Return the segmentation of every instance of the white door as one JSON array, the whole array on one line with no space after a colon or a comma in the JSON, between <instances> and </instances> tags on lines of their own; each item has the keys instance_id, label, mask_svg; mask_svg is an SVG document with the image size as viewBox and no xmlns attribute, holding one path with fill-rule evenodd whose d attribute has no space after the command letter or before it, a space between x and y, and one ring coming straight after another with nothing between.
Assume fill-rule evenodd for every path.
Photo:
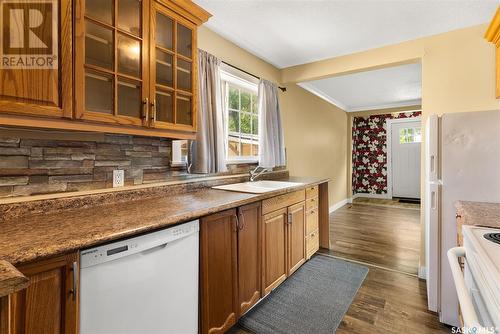
<instances>
[{"instance_id":1,"label":"white door","mask_svg":"<svg viewBox=\"0 0 500 334\"><path fill-rule=\"evenodd\" d=\"M420 198L420 171L421 127L420 119L416 120L410 120L403 119L399 120L394 120L391 124L391 148L392 182L392 189L393 197L416 198Z\"/></svg>"}]
</instances>

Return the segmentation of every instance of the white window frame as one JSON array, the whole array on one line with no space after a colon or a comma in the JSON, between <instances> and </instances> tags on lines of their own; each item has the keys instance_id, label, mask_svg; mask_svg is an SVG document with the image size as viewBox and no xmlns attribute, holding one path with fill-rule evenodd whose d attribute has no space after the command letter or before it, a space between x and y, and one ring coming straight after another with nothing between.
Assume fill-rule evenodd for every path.
<instances>
[{"instance_id":1,"label":"white window frame","mask_svg":"<svg viewBox=\"0 0 500 334\"><path fill-rule=\"evenodd\" d=\"M228 99L229 97L227 87L227 83L255 94L258 98L258 79L255 78L245 73L230 67L223 65L220 72L222 84L222 89L224 93L224 99L223 104L225 121L226 131L225 145L226 151L226 164L251 164L258 163L259 159L259 155L255 156L229 157L228 147L229 131L229 120ZM258 113L259 121L260 123L260 113Z\"/></svg>"}]
</instances>

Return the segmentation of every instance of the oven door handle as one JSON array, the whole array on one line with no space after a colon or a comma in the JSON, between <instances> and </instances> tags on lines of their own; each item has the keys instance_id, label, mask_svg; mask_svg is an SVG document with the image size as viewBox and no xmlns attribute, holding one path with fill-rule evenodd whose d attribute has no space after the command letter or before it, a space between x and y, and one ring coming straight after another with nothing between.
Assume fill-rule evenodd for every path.
<instances>
[{"instance_id":1,"label":"oven door handle","mask_svg":"<svg viewBox=\"0 0 500 334\"><path fill-rule=\"evenodd\" d=\"M463 247L455 247L448 250L447 255L455 285L465 327L471 328L475 327L478 330L483 329L479 322L472 300L466 285L462 270L459 263L459 258L462 257L466 258L466 249ZM479 332L482 333L489 333L487 332Z\"/></svg>"}]
</instances>

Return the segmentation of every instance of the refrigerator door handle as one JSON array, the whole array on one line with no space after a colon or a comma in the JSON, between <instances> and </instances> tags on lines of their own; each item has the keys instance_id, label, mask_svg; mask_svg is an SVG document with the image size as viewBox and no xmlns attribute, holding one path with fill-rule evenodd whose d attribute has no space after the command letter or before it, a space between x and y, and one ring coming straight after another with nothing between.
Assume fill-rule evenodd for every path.
<instances>
[{"instance_id":1,"label":"refrigerator door handle","mask_svg":"<svg viewBox=\"0 0 500 334\"><path fill-rule=\"evenodd\" d=\"M431 155L430 158L430 172L431 174L435 174L436 169L435 162L435 155Z\"/></svg>"},{"instance_id":2,"label":"refrigerator door handle","mask_svg":"<svg viewBox=\"0 0 500 334\"><path fill-rule=\"evenodd\" d=\"M436 193L435 191L431 191L431 208L432 210L436 210Z\"/></svg>"}]
</instances>

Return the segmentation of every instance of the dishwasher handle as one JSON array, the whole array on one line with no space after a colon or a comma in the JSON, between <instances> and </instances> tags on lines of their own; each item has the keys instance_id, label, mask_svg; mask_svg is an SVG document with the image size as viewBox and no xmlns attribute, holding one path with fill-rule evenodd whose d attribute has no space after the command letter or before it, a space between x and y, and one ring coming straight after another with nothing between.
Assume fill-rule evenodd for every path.
<instances>
[{"instance_id":1,"label":"dishwasher handle","mask_svg":"<svg viewBox=\"0 0 500 334\"><path fill-rule=\"evenodd\" d=\"M466 258L466 249L463 247L455 247L448 250L447 255L456 289L462 314L464 325L469 328L476 328L475 333L493 333L487 328L482 327L479 323L477 315L470 295L466 285L462 270L459 263L459 258L462 257Z\"/></svg>"}]
</instances>

